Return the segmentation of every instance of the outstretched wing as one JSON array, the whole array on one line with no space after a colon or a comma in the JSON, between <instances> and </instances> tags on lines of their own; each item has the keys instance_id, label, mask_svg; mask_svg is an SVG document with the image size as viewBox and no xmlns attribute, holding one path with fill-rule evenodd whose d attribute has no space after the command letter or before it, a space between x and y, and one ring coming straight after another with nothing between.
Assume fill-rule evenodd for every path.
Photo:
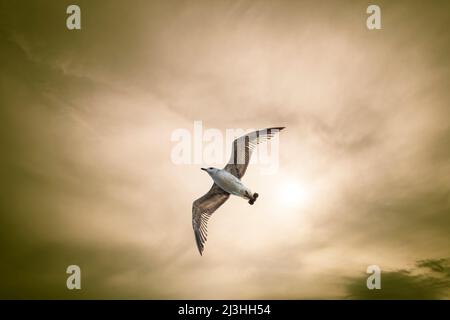
<instances>
[{"instance_id":1,"label":"outstretched wing","mask_svg":"<svg viewBox=\"0 0 450 320\"><path fill-rule=\"evenodd\" d=\"M214 183L209 191L204 195L198 199L193 202L192 211L192 223L196 241L196 243L201 256L207 239L207 223L210 217L214 212L218 208L228 199L230 194L222 189Z\"/></svg>"},{"instance_id":2,"label":"outstretched wing","mask_svg":"<svg viewBox=\"0 0 450 320\"><path fill-rule=\"evenodd\" d=\"M233 144L231 157L228 163L224 168L224 169L240 179L244 176L250 160L251 155L256 145L262 142L268 141L278 132L286 127L273 127L271 128L263 129L249 133L234 140Z\"/></svg>"}]
</instances>

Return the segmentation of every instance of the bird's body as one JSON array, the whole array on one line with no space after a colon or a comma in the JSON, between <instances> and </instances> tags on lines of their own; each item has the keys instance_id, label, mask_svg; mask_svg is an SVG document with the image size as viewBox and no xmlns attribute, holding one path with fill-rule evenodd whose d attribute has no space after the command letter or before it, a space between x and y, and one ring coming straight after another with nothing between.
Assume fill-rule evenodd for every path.
<instances>
[{"instance_id":1,"label":"bird's body","mask_svg":"<svg viewBox=\"0 0 450 320\"><path fill-rule=\"evenodd\" d=\"M213 169L206 169L206 170L216 184L222 189L230 194L234 195L250 200L254 198L252 193L250 189L245 186L238 178L227 171L223 169L211 168Z\"/></svg>"},{"instance_id":2,"label":"bird's body","mask_svg":"<svg viewBox=\"0 0 450 320\"><path fill-rule=\"evenodd\" d=\"M249 204L253 205L258 197L258 193L254 193L241 182L241 179L244 175L247 169L253 149L257 144L271 139L276 133L285 127L273 127L252 132L234 140L231 158L227 165L222 169L215 168L211 167L202 169L210 175L214 182L210 190L204 195L193 202L192 211L192 224L198 249L201 255L202 253L207 236L207 223L212 214L224 203L226 202L230 195L233 195L247 199Z\"/></svg>"}]
</instances>

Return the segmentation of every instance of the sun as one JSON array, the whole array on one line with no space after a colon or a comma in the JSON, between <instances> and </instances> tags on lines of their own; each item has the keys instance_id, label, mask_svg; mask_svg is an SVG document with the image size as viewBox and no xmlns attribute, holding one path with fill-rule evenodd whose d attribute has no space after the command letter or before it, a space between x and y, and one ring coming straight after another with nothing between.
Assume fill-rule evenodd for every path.
<instances>
[{"instance_id":1,"label":"sun","mask_svg":"<svg viewBox=\"0 0 450 320\"><path fill-rule=\"evenodd\" d=\"M278 193L278 198L282 206L291 208L298 207L302 207L306 205L309 199L309 189L304 185L299 182L295 181L289 181L283 184Z\"/></svg>"}]
</instances>

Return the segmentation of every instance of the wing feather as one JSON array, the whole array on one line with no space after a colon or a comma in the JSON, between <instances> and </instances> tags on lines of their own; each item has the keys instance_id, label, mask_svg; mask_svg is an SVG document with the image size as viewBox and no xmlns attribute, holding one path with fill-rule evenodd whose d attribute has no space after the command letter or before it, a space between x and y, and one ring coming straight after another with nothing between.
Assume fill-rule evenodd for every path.
<instances>
[{"instance_id":1,"label":"wing feather","mask_svg":"<svg viewBox=\"0 0 450 320\"><path fill-rule=\"evenodd\" d=\"M273 127L255 131L242 136L234 140L233 144L231 157L228 163L224 168L224 169L240 179L243 177L246 171L253 151L258 144L269 140L275 136L274 135L286 127Z\"/></svg>"},{"instance_id":2,"label":"wing feather","mask_svg":"<svg viewBox=\"0 0 450 320\"><path fill-rule=\"evenodd\" d=\"M207 223L209 219L214 212L218 208L228 199L230 194L222 189L214 183L209 191L204 195L198 199L193 202L192 211L192 223L197 246L201 256L204 249L204 246L207 239Z\"/></svg>"}]
</instances>

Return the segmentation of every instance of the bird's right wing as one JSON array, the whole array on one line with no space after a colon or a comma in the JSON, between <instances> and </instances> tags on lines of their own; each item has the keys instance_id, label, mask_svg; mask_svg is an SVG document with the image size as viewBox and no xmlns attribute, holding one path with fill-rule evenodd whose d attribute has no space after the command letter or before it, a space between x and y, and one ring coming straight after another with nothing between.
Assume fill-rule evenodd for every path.
<instances>
[{"instance_id":1,"label":"bird's right wing","mask_svg":"<svg viewBox=\"0 0 450 320\"><path fill-rule=\"evenodd\" d=\"M239 179L243 177L247 169L253 151L256 146L260 143L265 142L269 140L275 136L275 134L284 129L284 127L273 127L255 131L242 136L234 140L233 144L231 157L228 163L224 168L224 170L228 171Z\"/></svg>"},{"instance_id":2,"label":"bird's right wing","mask_svg":"<svg viewBox=\"0 0 450 320\"><path fill-rule=\"evenodd\" d=\"M198 199L193 202L192 211L192 223L196 241L197 246L201 256L204 248L204 245L207 239L207 223L211 215L229 198L230 194L222 189L214 183L209 191L204 195Z\"/></svg>"}]
</instances>

